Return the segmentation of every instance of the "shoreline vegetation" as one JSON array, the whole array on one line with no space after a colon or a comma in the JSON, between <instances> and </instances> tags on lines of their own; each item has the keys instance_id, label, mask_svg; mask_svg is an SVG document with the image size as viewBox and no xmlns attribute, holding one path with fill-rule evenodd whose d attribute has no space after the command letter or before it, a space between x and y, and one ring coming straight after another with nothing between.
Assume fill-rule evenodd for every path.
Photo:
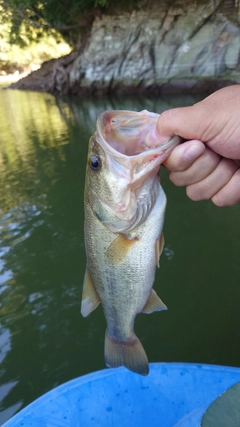
<instances>
[{"instance_id":1,"label":"shoreline vegetation","mask_svg":"<svg viewBox=\"0 0 240 427\"><path fill-rule=\"evenodd\" d=\"M9 39L10 23L0 24L0 30L1 34L0 39L0 85L15 83L19 80L26 77L36 70L40 69L43 63L52 59L61 57L67 54L71 51L71 47L58 33L54 32L44 35L44 37L38 41L25 39L25 43L21 45L11 43Z\"/></svg>"},{"instance_id":2,"label":"shoreline vegetation","mask_svg":"<svg viewBox=\"0 0 240 427\"><path fill-rule=\"evenodd\" d=\"M49 0L41 7L33 0L27 0L25 13L17 11L12 6L8 9L9 20L0 24L2 43L0 47L0 85L9 83L12 89L32 90L54 94L83 96L88 95L123 94L145 94L152 95L186 93L212 92L224 86L240 83L240 66L239 57L240 43L239 4L230 0L168 0L160 3L156 0L139 0L123 1L120 8L116 8L113 0L68 0L65 9L61 4L56 10L56 0ZM15 4L16 0L0 0L0 11L3 4Z\"/></svg>"}]
</instances>

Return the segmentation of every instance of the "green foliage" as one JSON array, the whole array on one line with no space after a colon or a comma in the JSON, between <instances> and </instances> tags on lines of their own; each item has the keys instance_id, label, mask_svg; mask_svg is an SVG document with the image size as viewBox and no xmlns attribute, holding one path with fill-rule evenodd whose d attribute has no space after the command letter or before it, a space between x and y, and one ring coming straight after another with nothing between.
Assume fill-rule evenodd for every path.
<instances>
[{"instance_id":1,"label":"green foliage","mask_svg":"<svg viewBox=\"0 0 240 427\"><path fill-rule=\"evenodd\" d=\"M0 9L2 13L0 15L0 25L7 21L11 23L10 39L10 43L24 46L26 40L22 35L22 28L25 27L25 35L30 40L34 39L35 40L40 39L45 33L49 34L54 29L62 33L65 38L70 39L73 37L77 28L78 34L84 22L82 22L82 14L91 8L94 10L95 0L62 0L58 1L54 0L45 0L41 1L29 0L0 0Z\"/></svg>"},{"instance_id":2,"label":"green foliage","mask_svg":"<svg viewBox=\"0 0 240 427\"><path fill-rule=\"evenodd\" d=\"M240 425L240 382L231 387L214 401L209 407L204 414L201 423L201 427L239 427Z\"/></svg>"},{"instance_id":3,"label":"green foliage","mask_svg":"<svg viewBox=\"0 0 240 427\"><path fill-rule=\"evenodd\" d=\"M42 63L47 60L68 54L70 51L70 47L57 32L53 30L46 32L41 28L36 29L33 27L27 26L22 22L19 36L18 43L14 43L14 35L10 32L11 26L10 20L2 20L0 27L0 75L6 75L13 74L16 72L29 72L39 68Z\"/></svg>"},{"instance_id":4,"label":"green foliage","mask_svg":"<svg viewBox=\"0 0 240 427\"><path fill-rule=\"evenodd\" d=\"M88 24L97 12L97 7L104 11L110 7L118 7L125 8L133 5L138 0L124 0L118 3L114 0L0 0L0 25L7 21L11 23L10 40L11 44L18 44L23 46L26 41L22 36L22 27L24 24L25 30L25 34L28 39L41 39L42 35L50 32L54 29L60 32L68 42L76 43L79 35Z\"/></svg>"},{"instance_id":5,"label":"green foliage","mask_svg":"<svg viewBox=\"0 0 240 427\"><path fill-rule=\"evenodd\" d=\"M107 0L95 0L95 7L99 6L103 7L107 7L109 5L109 1Z\"/></svg>"}]
</instances>

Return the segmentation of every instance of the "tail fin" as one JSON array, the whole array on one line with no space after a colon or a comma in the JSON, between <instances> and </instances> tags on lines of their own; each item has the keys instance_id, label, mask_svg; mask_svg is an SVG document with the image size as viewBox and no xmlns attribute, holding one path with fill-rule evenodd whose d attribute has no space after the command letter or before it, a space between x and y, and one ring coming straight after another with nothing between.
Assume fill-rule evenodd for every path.
<instances>
[{"instance_id":1,"label":"tail fin","mask_svg":"<svg viewBox=\"0 0 240 427\"><path fill-rule=\"evenodd\" d=\"M134 333L131 340L123 342L118 342L109 336L106 330L105 341L105 362L108 367L118 367L123 365L130 370L136 373L146 376L149 372L148 360L144 349L141 343Z\"/></svg>"}]
</instances>

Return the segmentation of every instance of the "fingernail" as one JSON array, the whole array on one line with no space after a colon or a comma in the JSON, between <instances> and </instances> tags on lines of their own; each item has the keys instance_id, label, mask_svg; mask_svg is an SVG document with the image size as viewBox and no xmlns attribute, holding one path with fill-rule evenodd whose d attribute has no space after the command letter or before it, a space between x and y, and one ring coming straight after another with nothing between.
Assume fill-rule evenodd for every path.
<instances>
[{"instance_id":1,"label":"fingernail","mask_svg":"<svg viewBox=\"0 0 240 427\"><path fill-rule=\"evenodd\" d=\"M196 160L203 152L205 148L203 147L205 146L200 146L196 144L193 144L185 150L184 155L187 160L192 161Z\"/></svg>"}]
</instances>

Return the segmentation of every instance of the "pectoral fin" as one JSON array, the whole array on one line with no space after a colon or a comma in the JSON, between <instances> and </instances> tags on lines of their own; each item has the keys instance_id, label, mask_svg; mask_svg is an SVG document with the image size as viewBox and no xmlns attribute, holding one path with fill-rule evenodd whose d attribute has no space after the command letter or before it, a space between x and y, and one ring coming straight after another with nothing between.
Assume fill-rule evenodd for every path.
<instances>
[{"instance_id":1,"label":"pectoral fin","mask_svg":"<svg viewBox=\"0 0 240 427\"><path fill-rule=\"evenodd\" d=\"M105 259L109 264L116 265L121 264L127 256L128 252L132 246L139 239L128 239L127 236L123 235L124 234L119 234L117 238L111 243L107 250L105 254Z\"/></svg>"},{"instance_id":2,"label":"pectoral fin","mask_svg":"<svg viewBox=\"0 0 240 427\"><path fill-rule=\"evenodd\" d=\"M88 269L87 267L86 270L84 280L82 298L81 309L81 313L83 317L87 317L99 304L101 302L97 294Z\"/></svg>"},{"instance_id":3,"label":"pectoral fin","mask_svg":"<svg viewBox=\"0 0 240 427\"><path fill-rule=\"evenodd\" d=\"M152 290L148 300L142 311L142 313L150 314L151 313L157 311L167 310L167 308L166 306L159 297L154 290Z\"/></svg>"},{"instance_id":4,"label":"pectoral fin","mask_svg":"<svg viewBox=\"0 0 240 427\"><path fill-rule=\"evenodd\" d=\"M158 267L159 269L159 260L163 250L164 246L164 237L163 232L160 237L155 243L155 254L156 264Z\"/></svg>"}]
</instances>

